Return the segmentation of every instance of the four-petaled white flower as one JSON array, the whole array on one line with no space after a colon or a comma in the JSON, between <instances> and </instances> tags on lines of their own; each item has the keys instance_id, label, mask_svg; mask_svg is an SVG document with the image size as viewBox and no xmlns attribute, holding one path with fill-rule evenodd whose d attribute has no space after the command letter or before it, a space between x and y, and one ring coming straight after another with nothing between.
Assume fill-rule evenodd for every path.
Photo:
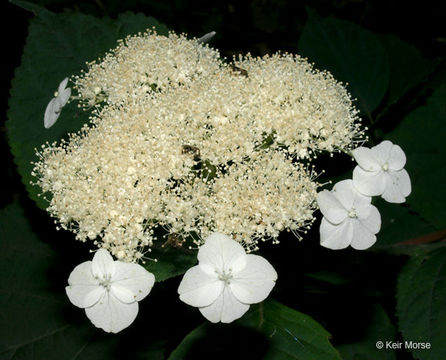
<instances>
[{"instance_id":1,"label":"four-petaled white flower","mask_svg":"<svg viewBox=\"0 0 446 360\"><path fill-rule=\"evenodd\" d=\"M360 194L353 186L352 180L345 180L337 183L334 187L332 191L324 190L317 194L317 201L321 211L324 216L321 223L320 230L320 241L322 246L332 249L342 249L351 245L354 249L361 250L367 249L376 242L376 238L375 234L379 231L381 224L381 217L376 207L371 204L371 197Z\"/></svg>"},{"instance_id":2,"label":"four-petaled white flower","mask_svg":"<svg viewBox=\"0 0 446 360\"><path fill-rule=\"evenodd\" d=\"M407 172L404 168L406 161L406 157L402 149L397 145L395 145L391 142L386 140L371 148L361 147L353 150L353 155L358 164L353 172L353 181L354 185L362 194L370 196L380 195L387 201L393 203L403 203L405 199L411 192L411 185L410 178Z\"/></svg>"},{"instance_id":3,"label":"four-petaled white flower","mask_svg":"<svg viewBox=\"0 0 446 360\"><path fill-rule=\"evenodd\" d=\"M219 322L229 323L239 318L249 309L249 305L263 301L268 296L275 284L277 273L269 262L261 256L248 254L239 243L227 236L219 233L213 233L206 240L205 244L200 247L198 254L199 264L189 269L185 274L180 284L178 291L181 300L192 306L198 307L203 316L213 323Z\"/></svg>"},{"instance_id":4,"label":"four-petaled white flower","mask_svg":"<svg viewBox=\"0 0 446 360\"><path fill-rule=\"evenodd\" d=\"M68 280L69 286L66 287L66 292L70 300L74 305L85 309L87 316L96 327L101 328L107 332L117 333L130 325L136 317L138 312L138 302L148 295L154 284L155 276L137 264L114 261L108 250L100 249L95 254L92 261L85 262L77 266L70 275Z\"/></svg>"},{"instance_id":5,"label":"four-petaled white flower","mask_svg":"<svg viewBox=\"0 0 446 360\"><path fill-rule=\"evenodd\" d=\"M71 89L66 87L69 78L65 78L59 85L58 90L55 94L55 97L51 99L46 108L44 118L44 127L48 129L49 128L54 125L58 118L60 114L62 109L66 104L71 94Z\"/></svg>"}]
</instances>

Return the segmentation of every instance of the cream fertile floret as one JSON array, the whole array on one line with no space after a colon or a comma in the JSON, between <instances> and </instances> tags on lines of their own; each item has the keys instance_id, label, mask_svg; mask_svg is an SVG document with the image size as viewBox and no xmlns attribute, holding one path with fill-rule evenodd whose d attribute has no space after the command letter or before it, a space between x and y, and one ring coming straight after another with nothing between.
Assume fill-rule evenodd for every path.
<instances>
[{"instance_id":1,"label":"cream fertile floret","mask_svg":"<svg viewBox=\"0 0 446 360\"><path fill-rule=\"evenodd\" d=\"M93 109L90 123L61 143L46 144L38 153L39 161L34 164L34 174L49 202L48 210L63 228L73 231L80 241L91 240L121 260L130 262L140 260L156 239L155 230L161 226L170 234L184 238L193 235L198 246L212 232L227 234L250 250L255 249L259 240L276 239L281 231L288 230L296 233L312 224L318 185L310 161L320 152L350 151L363 136L350 96L343 85L335 81L329 73L316 71L305 59L287 54L256 58L249 55L235 60L231 65L219 57L218 52L198 42L172 33L166 37L150 32L123 40L101 60L87 64L89 70L72 78L80 105L86 111Z\"/></svg>"},{"instance_id":2,"label":"cream fertile floret","mask_svg":"<svg viewBox=\"0 0 446 360\"><path fill-rule=\"evenodd\" d=\"M147 31L146 33L135 36L129 36L123 40L118 41L118 46L105 55L103 59L87 63L88 71L74 77L75 89L79 92L80 104L88 108L104 101L110 104L115 104L142 99L160 91L164 92L189 84L199 77L205 77L218 71L220 65L219 52L193 40L189 40L183 35L177 35L170 32L168 36L160 36L154 31Z\"/></svg>"}]
</instances>

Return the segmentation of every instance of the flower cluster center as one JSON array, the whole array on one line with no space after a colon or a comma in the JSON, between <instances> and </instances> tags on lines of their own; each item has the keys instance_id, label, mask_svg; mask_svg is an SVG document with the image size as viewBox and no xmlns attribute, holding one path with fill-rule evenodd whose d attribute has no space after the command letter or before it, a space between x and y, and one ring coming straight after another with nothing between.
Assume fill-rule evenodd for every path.
<instances>
[{"instance_id":1,"label":"flower cluster center","mask_svg":"<svg viewBox=\"0 0 446 360\"><path fill-rule=\"evenodd\" d=\"M357 218L357 214L355 208L351 208L349 212L348 211L348 216L351 218Z\"/></svg>"},{"instance_id":2,"label":"flower cluster center","mask_svg":"<svg viewBox=\"0 0 446 360\"><path fill-rule=\"evenodd\" d=\"M382 165L382 169L385 171L388 171L389 167L389 166L388 162L386 162Z\"/></svg>"},{"instance_id":3,"label":"flower cluster center","mask_svg":"<svg viewBox=\"0 0 446 360\"><path fill-rule=\"evenodd\" d=\"M157 229L164 228L169 236L182 240L191 237L199 247L212 232L227 233L242 244L247 251L256 250L258 242L271 238L275 244L282 231L289 230L299 239L314 221L318 183L316 171L310 163L321 150L331 153L352 150L364 137L358 115L346 88L327 72L319 72L303 58L289 54L278 54L257 58L249 55L233 59L233 65L229 65L216 51L182 35L161 36L149 31L123 40L102 58L87 64L88 70L71 78L75 94L70 98L91 115L91 121L67 140L46 144L37 152L38 160L32 173L49 203L47 210L64 229L72 231L80 241L91 241L106 249L119 260L127 262L143 261L142 257L159 238ZM55 121L67 94L66 78L59 87L57 100L52 102L51 120ZM221 277L228 281L229 273Z\"/></svg>"},{"instance_id":4,"label":"flower cluster center","mask_svg":"<svg viewBox=\"0 0 446 360\"><path fill-rule=\"evenodd\" d=\"M111 275L109 274L107 274L101 279L97 277L96 277L99 281L99 285L103 287L108 291L109 291L112 283L111 279Z\"/></svg>"},{"instance_id":5,"label":"flower cluster center","mask_svg":"<svg viewBox=\"0 0 446 360\"><path fill-rule=\"evenodd\" d=\"M227 271L223 270L222 272L218 272L218 279L224 282L226 286L230 284L230 280L233 278L232 269L230 269Z\"/></svg>"}]
</instances>

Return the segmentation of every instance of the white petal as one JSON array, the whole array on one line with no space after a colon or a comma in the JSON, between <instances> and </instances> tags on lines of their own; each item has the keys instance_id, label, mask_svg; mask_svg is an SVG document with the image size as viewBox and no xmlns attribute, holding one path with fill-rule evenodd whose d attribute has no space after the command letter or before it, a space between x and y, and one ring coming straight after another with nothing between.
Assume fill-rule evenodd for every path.
<instances>
[{"instance_id":1,"label":"white petal","mask_svg":"<svg viewBox=\"0 0 446 360\"><path fill-rule=\"evenodd\" d=\"M114 261L112 257L107 250L103 249L99 249L95 254L93 258L92 263L91 270L93 275L101 279L105 279L106 278L111 279L115 272L115 266Z\"/></svg>"},{"instance_id":2,"label":"white petal","mask_svg":"<svg viewBox=\"0 0 446 360\"><path fill-rule=\"evenodd\" d=\"M71 91L70 87L59 92L57 98L58 104L60 108L59 111L60 112L63 106L65 106L69 99L71 95Z\"/></svg>"},{"instance_id":3,"label":"white petal","mask_svg":"<svg viewBox=\"0 0 446 360\"><path fill-rule=\"evenodd\" d=\"M120 301L124 303L128 304L132 303L136 301L136 295L130 290L123 286L113 283L110 288L110 292Z\"/></svg>"},{"instance_id":4,"label":"white petal","mask_svg":"<svg viewBox=\"0 0 446 360\"><path fill-rule=\"evenodd\" d=\"M339 249L343 249L347 247L351 244L353 233L353 229L351 224L351 220L352 219L348 218L343 222L337 225L330 224L324 217L321 222L320 229L320 245L330 249L336 250Z\"/></svg>"},{"instance_id":5,"label":"white petal","mask_svg":"<svg viewBox=\"0 0 446 360\"><path fill-rule=\"evenodd\" d=\"M58 118L60 113L60 109L58 103L54 97L53 99L51 99L46 108L44 116L44 127L47 129L54 125Z\"/></svg>"},{"instance_id":6,"label":"white petal","mask_svg":"<svg viewBox=\"0 0 446 360\"><path fill-rule=\"evenodd\" d=\"M389 160L391 152L393 145L393 143L387 140L384 140L379 144L371 148L373 156L377 162L378 164L383 165Z\"/></svg>"},{"instance_id":7,"label":"white petal","mask_svg":"<svg viewBox=\"0 0 446 360\"><path fill-rule=\"evenodd\" d=\"M364 195L360 193L357 191L353 205L353 209L354 208L356 213L359 218L367 218L372 210L372 207L371 202L372 198L370 196Z\"/></svg>"},{"instance_id":8,"label":"white petal","mask_svg":"<svg viewBox=\"0 0 446 360\"><path fill-rule=\"evenodd\" d=\"M134 302L130 304L125 304L120 301L110 293L106 292L101 300L91 307L85 309L87 316L95 326L102 329L107 332L117 333L130 325L136 317L138 312L138 303Z\"/></svg>"},{"instance_id":9,"label":"white petal","mask_svg":"<svg viewBox=\"0 0 446 360\"><path fill-rule=\"evenodd\" d=\"M69 79L68 78L68 77L64 78L60 83L58 88L58 92L59 94L64 90L66 89L66 85L67 85Z\"/></svg>"},{"instance_id":10,"label":"white petal","mask_svg":"<svg viewBox=\"0 0 446 360\"><path fill-rule=\"evenodd\" d=\"M99 281L95 279L91 271L92 261L86 261L76 266L70 274L68 281L69 286L66 287L66 293L71 302L76 306L83 308L91 306L99 300L105 289L99 285Z\"/></svg>"},{"instance_id":11,"label":"white petal","mask_svg":"<svg viewBox=\"0 0 446 360\"><path fill-rule=\"evenodd\" d=\"M401 147L397 145L393 145L392 150L391 148L390 156L388 162L389 168L395 171L397 171L403 169L403 168L406 163L406 157L404 152L401 148Z\"/></svg>"},{"instance_id":12,"label":"white petal","mask_svg":"<svg viewBox=\"0 0 446 360\"><path fill-rule=\"evenodd\" d=\"M78 307L83 308L89 307L97 303L102 296L105 290L105 288L101 286L92 286L94 285L86 286L81 285L79 286L68 286L64 289L66 289L66 293L68 297L72 304Z\"/></svg>"},{"instance_id":13,"label":"white petal","mask_svg":"<svg viewBox=\"0 0 446 360\"><path fill-rule=\"evenodd\" d=\"M360 223L364 226L373 234L375 234L379 232L381 225L381 218L380 214L378 210L375 206L371 205L369 205L370 207L368 215L365 217L361 217L358 213L358 219Z\"/></svg>"},{"instance_id":14,"label":"white petal","mask_svg":"<svg viewBox=\"0 0 446 360\"><path fill-rule=\"evenodd\" d=\"M352 247L357 250L364 250L372 246L376 241L376 236L373 234L364 226L358 220L353 223L353 236L351 244Z\"/></svg>"},{"instance_id":15,"label":"white petal","mask_svg":"<svg viewBox=\"0 0 446 360\"><path fill-rule=\"evenodd\" d=\"M222 293L210 306L204 307L200 307L199 309L203 316L210 321L214 323L221 322L225 323L229 323L239 318L245 314L249 310L249 305L242 303L236 299L229 288L230 287L225 287Z\"/></svg>"},{"instance_id":16,"label":"white petal","mask_svg":"<svg viewBox=\"0 0 446 360\"><path fill-rule=\"evenodd\" d=\"M354 157L356 161L361 168L366 171L376 171L380 170L381 166L377 161L371 149L364 147L358 147L352 151Z\"/></svg>"},{"instance_id":17,"label":"white petal","mask_svg":"<svg viewBox=\"0 0 446 360\"><path fill-rule=\"evenodd\" d=\"M72 304L78 307L83 308L89 307L94 305L100 300L103 295L105 291L105 287L98 285L71 285L66 287L66 293L68 297Z\"/></svg>"},{"instance_id":18,"label":"white petal","mask_svg":"<svg viewBox=\"0 0 446 360\"><path fill-rule=\"evenodd\" d=\"M230 269L235 272L240 271L246 264L246 254L244 249L238 242L223 234L219 233L214 233L205 239L205 244L200 247L198 254L198 258L199 264L207 265L214 269L227 272Z\"/></svg>"},{"instance_id":19,"label":"white petal","mask_svg":"<svg viewBox=\"0 0 446 360\"><path fill-rule=\"evenodd\" d=\"M334 224L338 224L344 220L348 215L347 211L331 191L323 190L317 194L317 202L322 213L330 222Z\"/></svg>"},{"instance_id":20,"label":"white petal","mask_svg":"<svg viewBox=\"0 0 446 360\"><path fill-rule=\"evenodd\" d=\"M353 186L352 180L349 179L347 180L340 181L334 185L332 192L333 194L346 210L350 210L353 207L355 200L358 195L358 191Z\"/></svg>"},{"instance_id":21,"label":"white petal","mask_svg":"<svg viewBox=\"0 0 446 360\"><path fill-rule=\"evenodd\" d=\"M155 276L140 265L131 263L126 263L119 261L114 261L115 269L115 273L112 279L114 285L115 284L124 287L131 291L134 295L136 301L140 301L149 294L154 284L155 280Z\"/></svg>"},{"instance_id":22,"label":"white petal","mask_svg":"<svg viewBox=\"0 0 446 360\"><path fill-rule=\"evenodd\" d=\"M98 285L99 283L97 279L95 279L91 271L92 261L86 261L76 266L70 274L68 280L68 285Z\"/></svg>"},{"instance_id":23,"label":"white petal","mask_svg":"<svg viewBox=\"0 0 446 360\"><path fill-rule=\"evenodd\" d=\"M353 172L353 183L355 187L358 191L364 195L371 196L381 195L384 191L386 184L384 173L380 171L376 172L370 172L364 171L360 166L356 166Z\"/></svg>"},{"instance_id":24,"label":"white petal","mask_svg":"<svg viewBox=\"0 0 446 360\"><path fill-rule=\"evenodd\" d=\"M389 202L394 203L401 203L405 202L405 198L411 193L411 183L410 178L406 170L403 169L399 171L395 171L389 170L387 174L385 191L382 194L383 199Z\"/></svg>"},{"instance_id":25,"label":"white petal","mask_svg":"<svg viewBox=\"0 0 446 360\"><path fill-rule=\"evenodd\" d=\"M229 286L234 296L241 302L248 304L253 304L263 301L269 294L275 285L275 281L277 280L277 273L270 263L263 257L256 255L248 254L246 267L241 271L234 275Z\"/></svg>"},{"instance_id":26,"label":"white petal","mask_svg":"<svg viewBox=\"0 0 446 360\"><path fill-rule=\"evenodd\" d=\"M197 307L203 306L207 306L214 302L217 297L221 295L224 286L224 282L218 279L217 273L211 274L203 271L199 264L191 268L185 273L179 286L178 291L181 300L189 305Z\"/></svg>"},{"instance_id":27,"label":"white petal","mask_svg":"<svg viewBox=\"0 0 446 360\"><path fill-rule=\"evenodd\" d=\"M104 295L106 291L105 287L98 285L100 286L96 286L96 287L93 291L89 292L85 298L83 307L90 307L97 303Z\"/></svg>"},{"instance_id":28,"label":"white petal","mask_svg":"<svg viewBox=\"0 0 446 360\"><path fill-rule=\"evenodd\" d=\"M207 33L198 39L197 40L198 43L203 44L207 43L215 36L216 32L214 31Z\"/></svg>"},{"instance_id":29,"label":"white petal","mask_svg":"<svg viewBox=\"0 0 446 360\"><path fill-rule=\"evenodd\" d=\"M371 204L371 199L373 199L369 196L363 195L362 194L358 192L355 198L354 205L353 203L353 208L354 208L358 217L365 217L369 216L371 209L372 205Z\"/></svg>"}]
</instances>

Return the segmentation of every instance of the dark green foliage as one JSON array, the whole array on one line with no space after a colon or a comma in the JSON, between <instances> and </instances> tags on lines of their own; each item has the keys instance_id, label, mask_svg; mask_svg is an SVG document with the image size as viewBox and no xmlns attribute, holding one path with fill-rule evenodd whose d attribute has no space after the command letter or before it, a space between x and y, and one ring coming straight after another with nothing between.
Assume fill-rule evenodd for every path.
<instances>
[{"instance_id":1,"label":"dark green foliage","mask_svg":"<svg viewBox=\"0 0 446 360\"><path fill-rule=\"evenodd\" d=\"M434 360L446 358L446 348L444 343L446 331L446 309L445 305L446 293L446 249L442 248L431 252L420 252L412 257L400 273L397 290L397 311L399 326L405 341L431 343L431 350L421 349L414 349L413 354L415 358L423 360Z\"/></svg>"},{"instance_id":2,"label":"dark green foliage","mask_svg":"<svg viewBox=\"0 0 446 360\"><path fill-rule=\"evenodd\" d=\"M63 110L56 124L49 129L43 128L43 116L46 107L62 79L80 73L80 69L86 69L85 62L94 60L103 55L110 49L116 46L117 40L129 35L155 27L161 35L167 33L167 28L152 18L140 14L124 13L115 20L108 18L99 19L91 16L78 13L70 13L57 15L44 10L38 10L38 16L31 20L28 36L24 50L20 67L16 69L15 76L12 83L7 125L10 144L18 171L32 199L43 209L48 205L44 199L38 196L40 189L29 184L36 179L31 176L32 162L37 160L34 150L46 142L59 141L69 133L78 131L88 120L88 113L77 108L76 102L67 105Z\"/></svg>"},{"instance_id":3,"label":"dark green foliage","mask_svg":"<svg viewBox=\"0 0 446 360\"><path fill-rule=\"evenodd\" d=\"M15 4L33 13L21 63L16 70L10 93L7 127L9 141L18 171L30 196L41 209L48 204L37 196L39 189L30 185L32 162L36 160L34 149L47 141L57 141L78 130L89 119L74 103L67 105L56 124L49 130L43 128L43 115L47 104L62 79L85 69L85 63L104 55L121 38L155 26L164 35L168 29L148 14L168 22L169 28L199 36L208 31L217 30L214 44L227 56L242 49L257 54L298 48L317 68L329 70L337 80L346 81L365 124L372 126L370 147L385 138L401 146L407 155L407 167L414 190L405 204L390 204L378 199L374 200L382 216L382 228L372 252L331 252L318 246L318 220L301 243L284 233L281 244L275 247L265 244L263 255L271 261L279 273L279 280L271 296L313 316L321 325L308 316L270 299L259 305L253 305L245 317L229 325L207 323L196 327L203 320L198 310L181 303L177 296L179 276L196 263L196 250L178 249L172 241L156 247L147 256L159 259L157 263L148 261L145 267L156 275L157 283L148 298L141 302L140 313L134 324L117 336L106 334L91 325L82 310L70 305L64 290L69 273L75 265L89 258L88 249L80 244L84 257L72 252L73 235L64 233L63 245L54 246L60 233L47 230L52 224L35 224L36 209L29 203L27 213L16 203L0 211L0 250L3 256L0 265L0 359L164 359L170 354L170 359L228 358L261 359L341 359L350 360L445 359L446 289L444 231L446 227L445 146L446 93L444 65L439 60L424 58L425 52L393 35L386 35L384 25L377 35L366 28L378 6L369 2L314 3L321 17L311 10L307 21L302 7L281 1L258 0L246 6L238 3L190 4L183 1L161 2L146 0L119 1L13 0ZM430 342L432 350L376 350L375 341L392 341ZM327 161L337 179L350 178L354 164L344 155ZM363 3L375 9L360 22L355 16L343 16L356 22L334 18L340 9ZM215 176L215 166L203 160L199 173L205 177ZM274 140L274 135L266 136L262 147L268 147ZM382 253L411 255L394 284L406 257ZM146 10L144 14L121 11L130 8L135 11ZM62 12L57 14L46 10L43 5ZM400 244L415 239L415 245Z\"/></svg>"},{"instance_id":4,"label":"dark green foliage","mask_svg":"<svg viewBox=\"0 0 446 360\"><path fill-rule=\"evenodd\" d=\"M242 359L244 353L252 358L289 360L293 359L308 360L316 359L321 360L329 360L341 359L338 353L328 341L330 334L320 325L307 315L300 313L273 300L269 300L252 307L246 315L231 327L240 339L236 340L231 334L229 338L218 338L224 336L217 326L207 323L200 326L187 335L180 344L170 356L168 360L193 359L193 353L206 357L216 356L220 358L234 356ZM241 342L238 346L234 344L225 347L226 341L229 345L235 341ZM213 347L217 344L217 348Z\"/></svg>"},{"instance_id":5,"label":"dark green foliage","mask_svg":"<svg viewBox=\"0 0 446 360\"><path fill-rule=\"evenodd\" d=\"M329 70L337 80L348 83L348 89L356 100L355 104L363 114L370 117L372 113L382 100L387 90L389 82L389 66L386 52L376 36L356 24L332 18L324 18L311 14L299 40L299 50L300 54L316 64L317 69Z\"/></svg>"}]
</instances>

